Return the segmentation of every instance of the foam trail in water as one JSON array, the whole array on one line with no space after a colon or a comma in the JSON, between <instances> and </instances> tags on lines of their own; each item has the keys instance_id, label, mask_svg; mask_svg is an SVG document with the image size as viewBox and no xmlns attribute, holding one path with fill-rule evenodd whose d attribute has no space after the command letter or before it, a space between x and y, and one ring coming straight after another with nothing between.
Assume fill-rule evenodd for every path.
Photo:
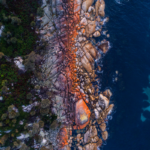
<instances>
[{"instance_id":1,"label":"foam trail in water","mask_svg":"<svg viewBox=\"0 0 150 150\"><path fill-rule=\"evenodd\" d=\"M115 0L116 3L121 4L121 0Z\"/></svg>"},{"instance_id":2,"label":"foam trail in water","mask_svg":"<svg viewBox=\"0 0 150 150\"><path fill-rule=\"evenodd\" d=\"M129 2L129 0L116 0L114 1L118 4L123 4L125 2Z\"/></svg>"}]
</instances>

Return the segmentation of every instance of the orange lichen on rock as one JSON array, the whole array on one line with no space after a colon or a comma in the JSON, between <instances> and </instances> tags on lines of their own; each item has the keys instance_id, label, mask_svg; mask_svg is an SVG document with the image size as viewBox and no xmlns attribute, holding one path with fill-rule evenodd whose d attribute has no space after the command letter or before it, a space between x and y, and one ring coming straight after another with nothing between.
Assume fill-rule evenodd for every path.
<instances>
[{"instance_id":1,"label":"orange lichen on rock","mask_svg":"<svg viewBox=\"0 0 150 150\"><path fill-rule=\"evenodd\" d=\"M66 128L61 128L58 135L59 145L60 148L62 148L67 145L68 145L68 133Z\"/></svg>"},{"instance_id":2,"label":"orange lichen on rock","mask_svg":"<svg viewBox=\"0 0 150 150\"><path fill-rule=\"evenodd\" d=\"M75 120L76 126L74 126L74 129L82 129L86 127L89 122L90 117L91 113L85 102L81 99L82 100L80 100L76 102L75 111Z\"/></svg>"}]
</instances>

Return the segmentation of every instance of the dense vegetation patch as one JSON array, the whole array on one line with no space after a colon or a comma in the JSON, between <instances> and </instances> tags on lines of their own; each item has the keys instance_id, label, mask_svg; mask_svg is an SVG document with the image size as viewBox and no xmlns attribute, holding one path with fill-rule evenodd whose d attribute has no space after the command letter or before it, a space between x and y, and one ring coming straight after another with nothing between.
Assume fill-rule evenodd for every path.
<instances>
[{"instance_id":1,"label":"dense vegetation patch","mask_svg":"<svg viewBox=\"0 0 150 150\"><path fill-rule=\"evenodd\" d=\"M0 46L1 50L0 51L4 53L4 54L8 56L13 57L20 55L25 55L34 50L37 38L37 36L35 32L35 17L37 13L38 6L38 2L37 1L25 0L10 0L4 1L6 0L0 0L0 26L4 26L4 30L3 31L2 36L0 39Z\"/></svg>"},{"instance_id":2,"label":"dense vegetation patch","mask_svg":"<svg viewBox=\"0 0 150 150\"><path fill-rule=\"evenodd\" d=\"M34 144L34 138L37 142L39 139L37 133L39 130L39 128L43 128L48 131L50 125L53 123L54 128L56 123L53 121L56 120L57 116L51 114L50 105L52 105L49 99L45 99L42 103L38 95L36 90L40 90L40 86L31 84L31 79L34 75L34 77L41 78L40 68L38 66L41 58L42 57L34 52L38 52L45 47L46 43L43 41L37 46L38 36L35 31L36 23L36 16L43 16L43 10L39 6L41 1L29 0L0 0L0 30L3 28L2 32L0 36L0 147L7 146L13 149L17 148L20 142L17 138L22 132L24 135L28 134L29 136L25 142L21 149L34 149L29 146ZM15 65L12 59L18 56L22 56L26 70L23 74ZM28 113L23 110L23 106L29 106L36 102L39 104L33 107ZM40 119L40 121L35 123L34 120L38 116ZM32 126L29 127L29 122L33 122ZM52 94L48 93L50 95Z\"/></svg>"},{"instance_id":3,"label":"dense vegetation patch","mask_svg":"<svg viewBox=\"0 0 150 150\"><path fill-rule=\"evenodd\" d=\"M14 65L12 57L20 56L24 56L29 54L30 52L35 50L36 42L38 37L35 31L35 18L37 11L39 5L37 1L25 0L0 0L0 30L2 26L4 28L0 37L0 146L10 146L14 145L14 140L15 142L17 136L19 136L21 132L26 131L25 125L27 121L29 121L31 117L34 113L23 112L22 105L28 105L33 102L31 101L33 97L38 101L40 101L39 97L35 95L31 96L30 91L34 88L31 82L31 78L34 72L30 71L20 74L18 68ZM6 58L10 58L10 63ZM10 142L5 142L9 139ZM18 111L13 110L14 108Z\"/></svg>"},{"instance_id":4,"label":"dense vegetation patch","mask_svg":"<svg viewBox=\"0 0 150 150\"><path fill-rule=\"evenodd\" d=\"M31 72L27 72L23 74L19 74L18 71L18 69L9 62L6 61L3 57L0 61L0 96L2 100L0 102L0 130L1 138L4 134L5 135L10 129L9 136L14 138L19 135L19 131L20 133L23 129L24 125L29 118L28 118L30 114L25 112L23 112L22 105L27 105L30 103L30 99L28 99L27 95L33 87L34 86L30 83L30 79L32 74ZM18 114L14 111L12 110L11 112L11 107L13 106L18 110ZM24 121L23 122L21 125L20 121ZM1 140L0 143L2 144Z\"/></svg>"}]
</instances>

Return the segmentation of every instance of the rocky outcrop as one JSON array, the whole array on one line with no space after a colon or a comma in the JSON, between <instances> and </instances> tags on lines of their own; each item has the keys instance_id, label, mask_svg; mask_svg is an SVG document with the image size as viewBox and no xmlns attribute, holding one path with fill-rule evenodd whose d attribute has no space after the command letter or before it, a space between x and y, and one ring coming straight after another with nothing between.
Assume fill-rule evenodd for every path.
<instances>
[{"instance_id":1,"label":"rocky outcrop","mask_svg":"<svg viewBox=\"0 0 150 150\"><path fill-rule=\"evenodd\" d=\"M97 136L97 130L95 126L91 126L89 130L84 134L84 142L85 144L90 142L92 140L90 139L94 137Z\"/></svg>"},{"instance_id":2,"label":"rocky outcrop","mask_svg":"<svg viewBox=\"0 0 150 150\"><path fill-rule=\"evenodd\" d=\"M94 0L85 0L84 2L83 0L82 6L82 10L86 12L91 5L93 4Z\"/></svg>"},{"instance_id":3,"label":"rocky outcrop","mask_svg":"<svg viewBox=\"0 0 150 150\"><path fill-rule=\"evenodd\" d=\"M89 123L90 115L91 114L89 109L84 101L82 99L78 101L77 100L76 107L75 112L76 112L75 116L75 120L76 126L75 125L74 129L82 129Z\"/></svg>"},{"instance_id":4,"label":"rocky outcrop","mask_svg":"<svg viewBox=\"0 0 150 150\"><path fill-rule=\"evenodd\" d=\"M98 46L103 52L104 53L106 53L108 51L109 47L109 42L105 40L103 40L101 44Z\"/></svg>"},{"instance_id":5,"label":"rocky outcrop","mask_svg":"<svg viewBox=\"0 0 150 150\"><path fill-rule=\"evenodd\" d=\"M104 0L97 0L96 5L95 3L96 15L97 16L99 15L103 17L105 16L105 10L104 12L105 8L105 4Z\"/></svg>"},{"instance_id":6,"label":"rocky outcrop","mask_svg":"<svg viewBox=\"0 0 150 150\"><path fill-rule=\"evenodd\" d=\"M97 146L96 143L90 143L84 146L85 150L97 150Z\"/></svg>"},{"instance_id":7,"label":"rocky outcrop","mask_svg":"<svg viewBox=\"0 0 150 150\"><path fill-rule=\"evenodd\" d=\"M58 135L59 147L60 150L67 150L68 148L67 149L68 141L68 133L66 128L61 128Z\"/></svg>"},{"instance_id":8,"label":"rocky outcrop","mask_svg":"<svg viewBox=\"0 0 150 150\"><path fill-rule=\"evenodd\" d=\"M103 131L105 132L102 132L102 136L103 140L107 140L108 136L108 132L107 131Z\"/></svg>"},{"instance_id":9,"label":"rocky outcrop","mask_svg":"<svg viewBox=\"0 0 150 150\"><path fill-rule=\"evenodd\" d=\"M106 129L106 124L104 122L100 124L100 127L101 131L105 131Z\"/></svg>"},{"instance_id":10,"label":"rocky outcrop","mask_svg":"<svg viewBox=\"0 0 150 150\"><path fill-rule=\"evenodd\" d=\"M104 108L108 108L109 104L109 99L103 95L101 93L99 96L99 105Z\"/></svg>"},{"instance_id":11,"label":"rocky outcrop","mask_svg":"<svg viewBox=\"0 0 150 150\"><path fill-rule=\"evenodd\" d=\"M105 95L109 100L112 95L111 91L109 90L111 89L108 89L104 91L103 93L104 97Z\"/></svg>"},{"instance_id":12,"label":"rocky outcrop","mask_svg":"<svg viewBox=\"0 0 150 150\"><path fill-rule=\"evenodd\" d=\"M102 26L104 22L102 18L105 14L104 10L105 8L105 4L104 0L97 0L96 5L93 0L76 0L72 1L66 0L62 0L44 1L42 6L44 16L37 18L41 23L39 34L41 39L47 42L42 53L43 57L43 61L40 65L41 72L34 70L34 64L38 64L40 62L40 58L34 53L32 53L25 58L25 67L32 70L36 73L36 84L35 89L39 92L41 96L40 111L41 115L46 115L50 113L50 109L53 114L57 116L57 120L52 122L49 129L49 138L46 138L46 143L52 141L54 149L65 150L71 149L73 141L77 141L76 148L83 150L95 150L102 145L102 140L106 140L108 137L108 133L106 130L106 116L111 114L113 108L113 104L110 104L110 100L111 94L110 90L107 90L98 94L98 88L91 83L96 82L95 63L99 64L95 60L101 59L101 53L106 53L109 48L109 42L105 40L101 41L97 45L94 39L101 36ZM98 133L99 127L102 134L102 139L99 137ZM77 137L72 137L72 132L78 132ZM79 132L82 128L86 131L83 133ZM42 92L41 87L46 90ZM99 66L99 71L101 71L101 67ZM31 64L31 68L27 67ZM39 126L37 130L39 131Z\"/></svg>"}]
</instances>

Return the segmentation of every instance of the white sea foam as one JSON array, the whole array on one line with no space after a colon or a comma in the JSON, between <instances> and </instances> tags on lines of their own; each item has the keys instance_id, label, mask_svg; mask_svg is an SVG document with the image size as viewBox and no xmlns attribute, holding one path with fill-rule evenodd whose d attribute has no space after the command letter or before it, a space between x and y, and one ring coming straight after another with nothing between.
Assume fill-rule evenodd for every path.
<instances>
[{"instance_id":1,"label":"white sea foam","mask_svg":"<svg viewBox=\"0 0 150 150\"><path fill-rule=\"evenodd\" d=\"M108 120L112 120L113 117L109 115L108 117L107 115Z\"/></svg>"},{"instance_id":2,"label":"white sea foam","mask_svg":"<svg viewBox=\"0 0 150 150\"><path fill-rule=\"evenodd\" d=\"M122 4L126 2L129 2L129 0L116 0L114 1L118 4Z\"/></svg>"},{"instance_id":3,"label":"white sea foam","mask_svg":"<svg viewBox=\"0 0 150 150\"><path fill-rule=\"evenodd\" d=\"M116 3L121 4L121 0L115 0Z\"/></svg>"},{"instance_id":4,"label":"white sea foam","mask_svg":"<svg viewBox=\"0 0 150 150\"><path fill-rule=\"evenodd\" d=\"M97 146L97 150L100 150L99 146L98 148Z\"/></svg>"}]
</instances>

